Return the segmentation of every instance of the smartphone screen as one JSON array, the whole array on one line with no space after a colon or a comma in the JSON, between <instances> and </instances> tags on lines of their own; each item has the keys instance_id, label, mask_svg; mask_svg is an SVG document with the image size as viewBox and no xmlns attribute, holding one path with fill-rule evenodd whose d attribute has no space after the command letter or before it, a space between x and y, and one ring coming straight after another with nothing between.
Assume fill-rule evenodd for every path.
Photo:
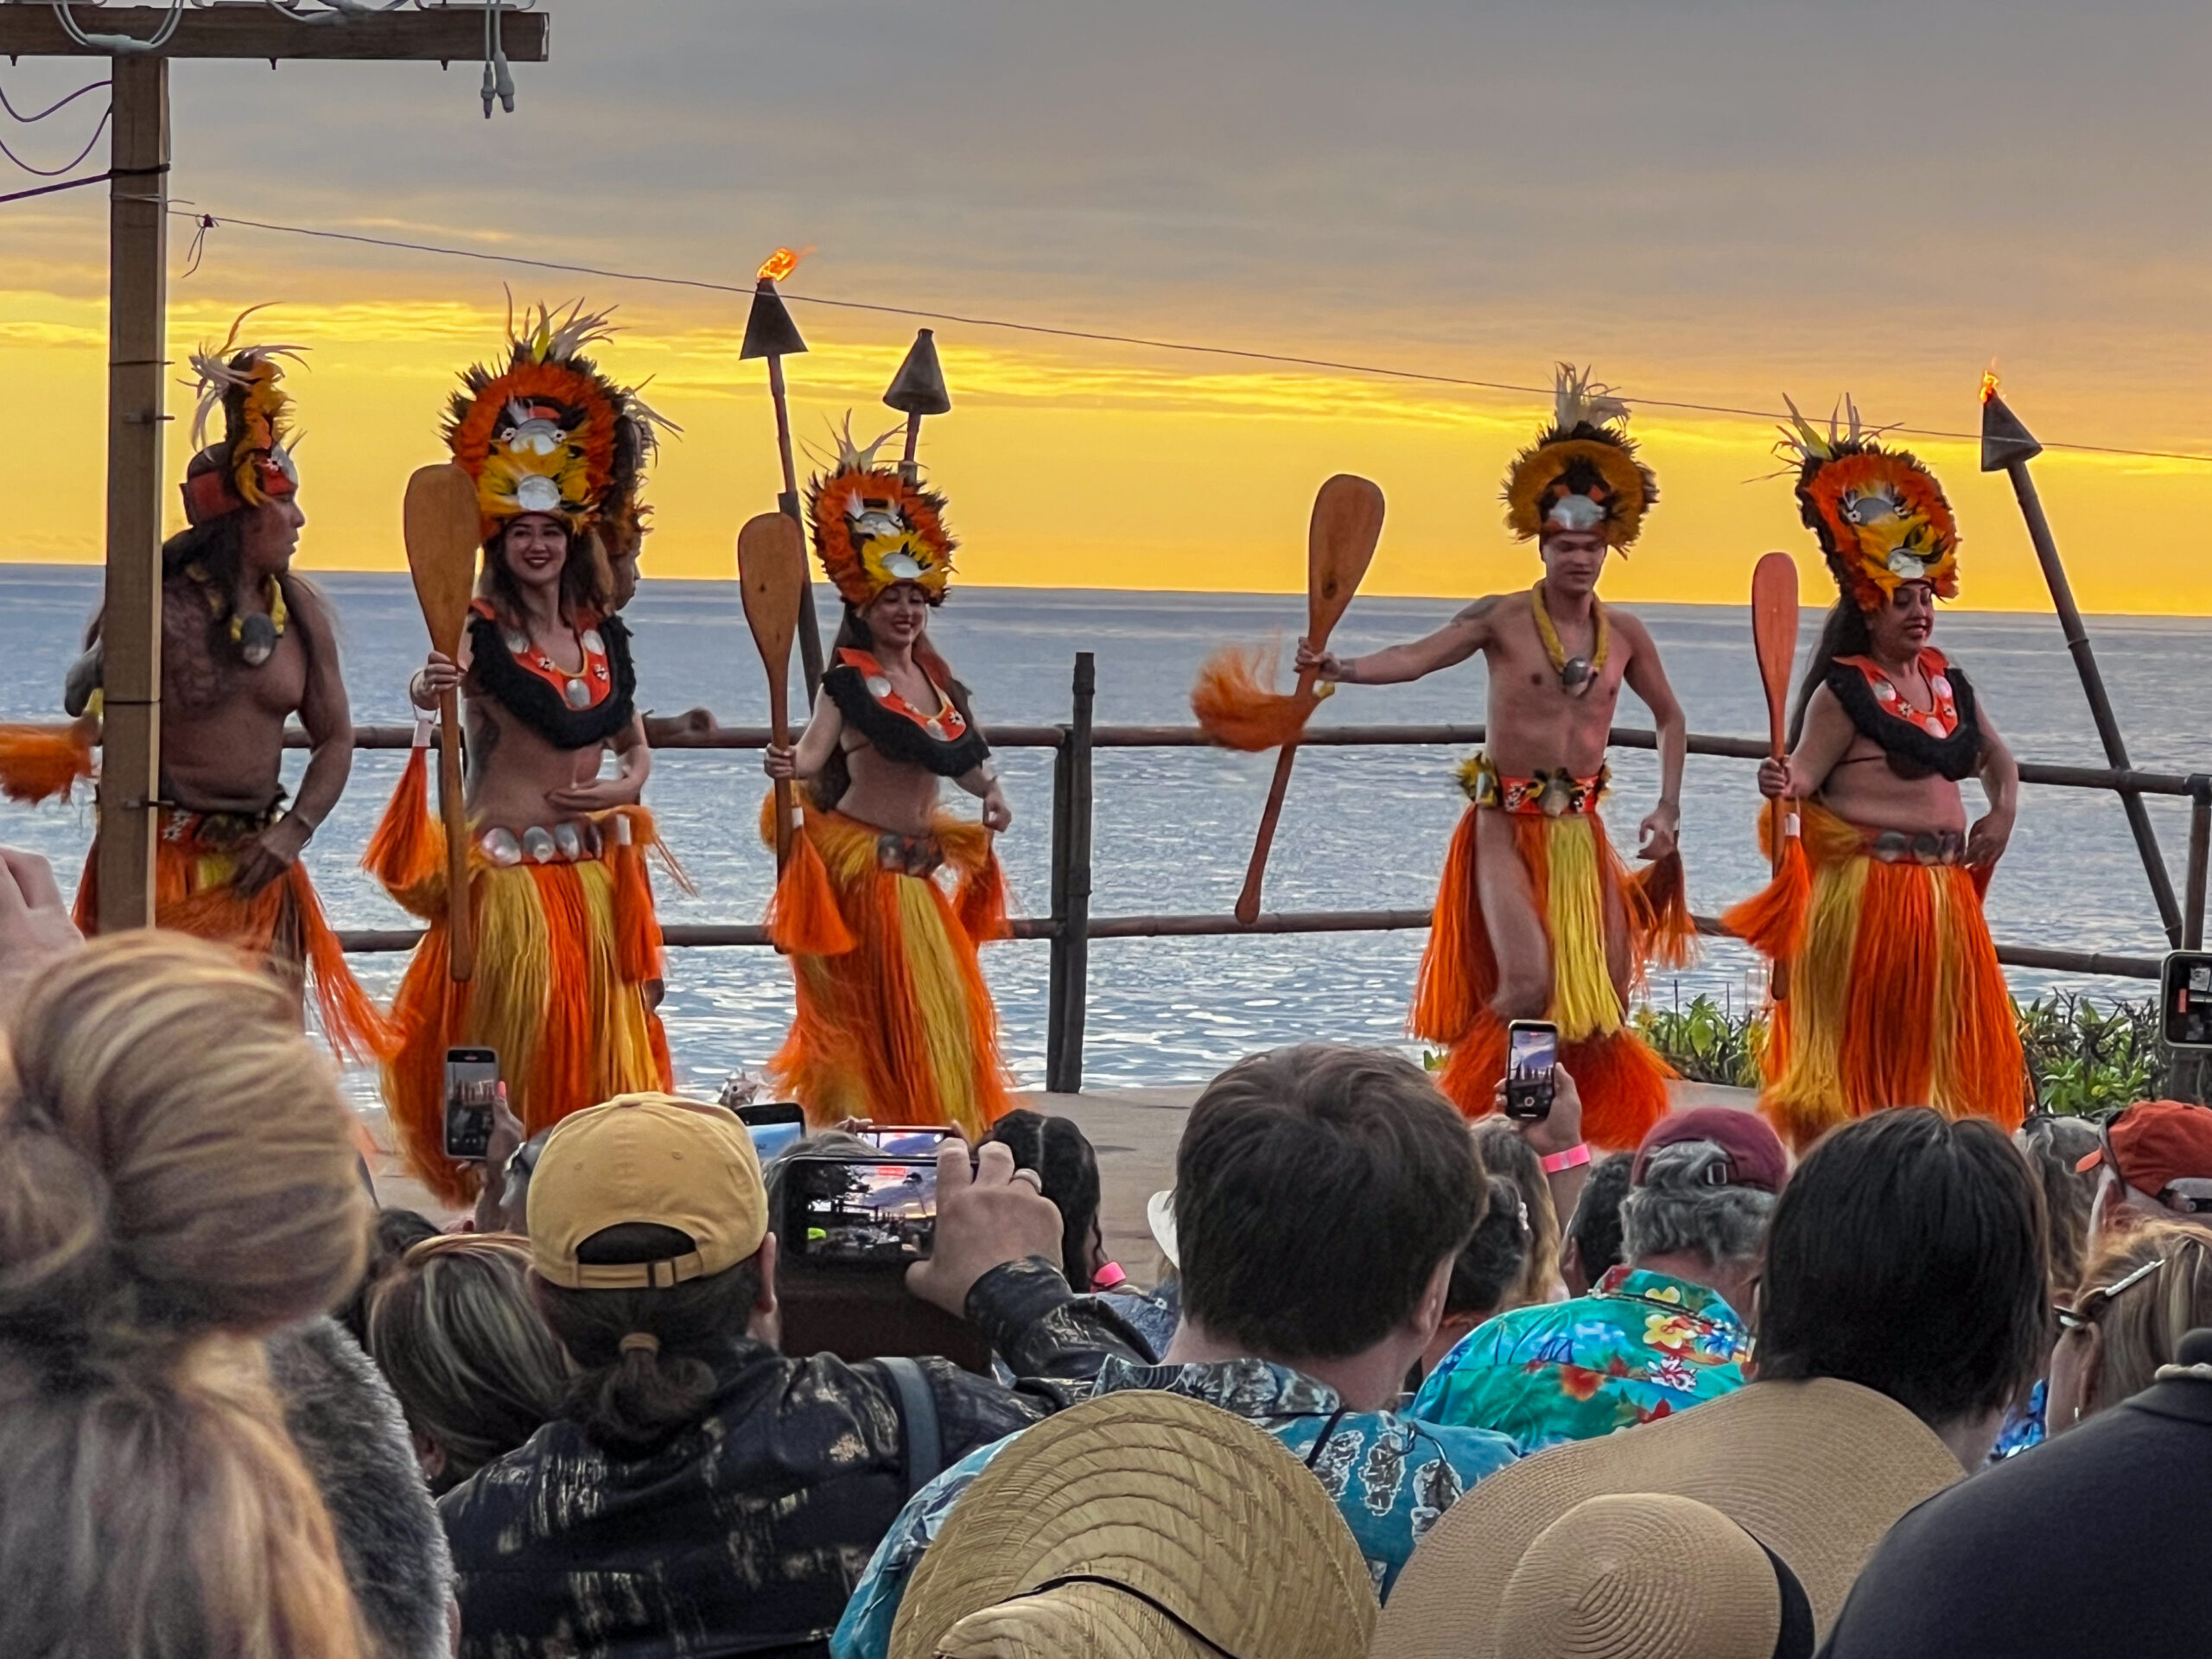
<instances>
[{"instance_id":1,"label":"smartphone screen","mask_svg":"<svg viewBox=\"0 0 2212 1659\"><path fill-rule=\"evenodd\" d=\"M489 1048L455 1047L447 1050L445 1064L446 1092L444 1125L444 1149L447 1156L458 1161L482 1161L488 1152L499 1074L497 1053Z\"/></svg>"},{"instance_id":2,"label":"smartphone screen","mask_svg":"<svg viewBox=\"0 0 2212 1659\"><path fill-rule=\"evenodd\" d=\"M798 1102L750 1103L734 1109L741 1122L751 1128L801 1124L804 1121L804 1107Z\"/></svg>"},{"instance_id":3,"label":"smartphone screen","mask_svg":"<svg viewBox=\"0 0 2212 1659\"><path fill-rule=\"evenodd\" d=\"M932 1247L937 1203L937 1167L934 1157L917 1156L874 1159L801 1156L786 1161L782 1169L785 1248L816 1264L901 1265L927 1257Z\"/></svg>"},{"instance_id":4,"label":"smartphone screen","mask_svg":"<svg viewBox=\"0 0 2212 1659\"><path fill-rule=\"evenodd\" d=\"M1547 1022L1514 1021L1509 1025L1505 1111L1509 1118L1537 1122L1548 1117L1553 1104L1554 1087L1553 1074L1557 1061L1558 1037L1556 1026Z\"/></svg>"}]
</instances>

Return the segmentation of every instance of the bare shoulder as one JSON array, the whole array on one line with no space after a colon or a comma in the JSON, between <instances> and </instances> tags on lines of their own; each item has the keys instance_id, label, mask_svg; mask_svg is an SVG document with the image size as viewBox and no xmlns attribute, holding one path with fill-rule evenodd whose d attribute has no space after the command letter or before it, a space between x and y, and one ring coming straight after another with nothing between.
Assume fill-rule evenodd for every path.
<instances>
[{"instance_id":1,"label":"bare shoulder","mask_svg":"<svg viewBox=\"0 0 2212 1659\"><path fill-rule=\"evenodd\" d=\"M1640 653L1657 654L1657 647L1645 624L1635 613L1616 606L1607 605L1605 613L1611 629Z\"/></svg>"},{"instance_id":2,"label":"bare shoulder","mask_svg":"<svg viewBox=\"0 0 2212 1659\"><path fill-rule=\"evenodd\" d=\"M1529 594L1519 593L1485 595L1470 602L1455 613L1449 626L1456 631L1471 631L1484 644L1497 637L1497 630L1511 626L1516 619L1525 621L1529 614Z\"/></svg>"}]
</instances>

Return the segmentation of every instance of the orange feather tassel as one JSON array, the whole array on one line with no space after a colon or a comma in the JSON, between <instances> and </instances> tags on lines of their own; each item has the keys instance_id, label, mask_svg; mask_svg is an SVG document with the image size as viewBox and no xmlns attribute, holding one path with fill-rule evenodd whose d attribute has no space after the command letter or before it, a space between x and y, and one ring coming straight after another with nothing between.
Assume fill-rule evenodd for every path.
<instances>
[{"instance_id":1,"label":"orange feather tassel","mask_svg":"<svg viewBox=\"0 0 2212 1659\"><path fill-rule=\"evenodd\" d=\"M1202 665L1190 700L1193 713L1211 740L1219 746L1250 753L1274 748L1297 741L1324 694L1319 691L1283 694L1271 689L1281 661L1279 646L1228 646L1210 656Z\"/></svg>"},{"instance_id":2,"label":"orange feather tassel","mask_svg":"<svg viewBox=\"0 0 2212 1659\"><path fill-rule=\"evenodd\" d=\"M78 781L92 779L94 772L93 744L98 730L97 721L88 716L66 727L0 726L0 792L16 801L35 804L57 795L67 799Z\"/></svg>"}]
</instances>

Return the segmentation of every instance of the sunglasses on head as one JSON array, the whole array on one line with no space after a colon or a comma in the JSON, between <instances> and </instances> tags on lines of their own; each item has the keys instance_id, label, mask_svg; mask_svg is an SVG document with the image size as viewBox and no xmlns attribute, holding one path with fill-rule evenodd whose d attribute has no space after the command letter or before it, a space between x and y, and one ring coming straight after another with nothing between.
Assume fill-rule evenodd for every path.
<instances>
[{"instance_id":1,"label":"sunglasses on head","mask_svg":"<svg viewBox=\"0 0 2212 1659\"><path fill-rule=\"evenodd\" d=\"M2164 1257L2156 1257L2141 1264L2109 1285L2098 1287L2079 1295L2071 1307L2054 1305L2053 1313L2063 1331L2072 1332L2091 1327L2101 1306L2109 1304L2132 1287L2154 1274L2164 1263Z\"/></svg>"}]
</instances>

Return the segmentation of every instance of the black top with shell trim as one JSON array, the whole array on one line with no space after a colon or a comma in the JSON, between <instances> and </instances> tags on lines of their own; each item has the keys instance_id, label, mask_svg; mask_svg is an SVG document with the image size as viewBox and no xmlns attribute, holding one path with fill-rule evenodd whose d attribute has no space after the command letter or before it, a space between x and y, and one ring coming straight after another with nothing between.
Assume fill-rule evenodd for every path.
<instances>
[{"instance_id":1,"label":"black top with shell trim","mask_svg":"<svg viewBox=\"0 0 2212 1659\"><path fill-rule=\"evenodd\" d=\"M1974 690L1961 669L1945 661L1940 672L1948 679L1957 716L1955 728L1947 736L1939 738L1916 722L1885 710L1861 669L1840 662L1831 667L1826 683L1859 732L1883 749L1891 772L1904 779L1939 775L1955 783L1974 773L1980 762L1985 744Z\"/></svg>"},{"instance_id":2,"label":"black top with shell trim","mask_svg":"<svg viewBox=\"0 0 2212 1659\"><path fill-rule=\"evenodd\" d=\"M470 616L471 683L557 748L572 751L610 741L626 729L634 719L635 673L627 628L617 615L587 621L579 636L597 632L601 649L594 651L591 639L584 639L585 673L554 679L518 660L499 620L479 607ZM588 701L579 705L564 693L563 682L582 686Z\"/></svg>"},{"instance_id":3,"label":"black top with shell trim","mask_svg":"<svg viewBox=\"0 0 2212 1659\"><path fill-rule=\"evenodd\" d=\"M978 766L991 753L987 741L969 724L943 687L934 685L941 709L936 715L925 715L898 694L872 654L845 646L838 651L838 661L824 671L821 684L835 702L842 717L887 759L921 767L941 777L957 778Z\"/></svg>"}]
</instances>

